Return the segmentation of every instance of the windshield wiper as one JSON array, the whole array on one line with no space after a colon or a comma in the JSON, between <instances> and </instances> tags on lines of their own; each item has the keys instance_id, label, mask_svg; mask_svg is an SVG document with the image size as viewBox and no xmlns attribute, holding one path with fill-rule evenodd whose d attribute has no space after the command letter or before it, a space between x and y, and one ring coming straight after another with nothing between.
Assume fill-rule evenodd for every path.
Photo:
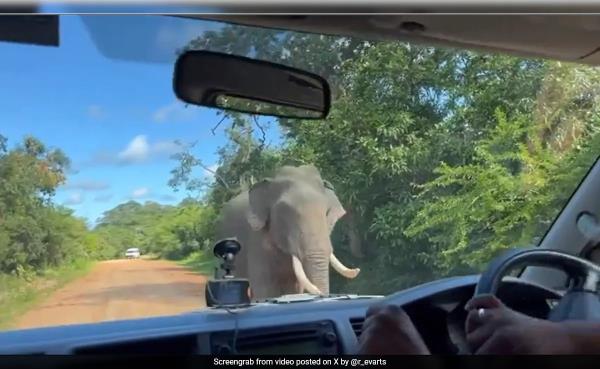
<instances>
[{"instance_id":1,"label":"windshield wiper","mask_svg":"<svg viewBox=\"0 0 600 369\"><path fill-rule=\"evenodd\" d=\"M329 299L344 300L365 299L381 298L385 296L381 295L368 295L348 294L331 294L333 295L328 295L323 298L325 298Z\"/></svg>"},{"instance_id":2,"label":"windshield wiper","mask_svg":"<svg viewBox=\"0 0 600 369\"><path fill-rule=\"evenodd\" d=\"M380 298L385 296L379 295L368 295L346 294L332 294L323 296L311 294L297 294L293 295L285 295L275 298L270 298L261 302L280 304L284 304L298 302L316 301L331 300L344 300L367 299Z\"/></svg>"}]
</instances>

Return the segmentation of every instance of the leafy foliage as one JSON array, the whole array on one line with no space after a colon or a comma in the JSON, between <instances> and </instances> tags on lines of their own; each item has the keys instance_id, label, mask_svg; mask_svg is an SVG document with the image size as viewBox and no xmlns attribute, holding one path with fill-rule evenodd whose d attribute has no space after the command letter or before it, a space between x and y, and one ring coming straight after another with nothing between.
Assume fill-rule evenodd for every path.
<instances>
[{"instance_id":1,"label":"leafy foliage","mask_svg":"<svg viewBox=\"0 0 600 369\"><path fill-rule=\"evenodd\" d=\"M34 272L92 255L93 251L84 241L87 231L86 223L81 219L73 217L71 211L54 205L50 200L57 187L64 182L69 164L68 158L58 149L49 149L36 138L29 136L9 151L7 138L0 137L0 272L9 273L26 276Z\"/></svg>"},{"instance_id":2,"label":"leafy foliage","mask_svg":"<svg viewBox=\"0 0 600 369\"><path fill-rule=\"evenodd\" d=\"M207 249L212 236L213 222L216 218L212 209L196 201L188 199L177 206L160 205L154 202L147 202L143 204L133 201L122 204L104 213L93 233L99 235L119 253L131 247L139 247L143 253L152 253L166 258L179 259L193 252Z\"/></svg>"}]
</instances>

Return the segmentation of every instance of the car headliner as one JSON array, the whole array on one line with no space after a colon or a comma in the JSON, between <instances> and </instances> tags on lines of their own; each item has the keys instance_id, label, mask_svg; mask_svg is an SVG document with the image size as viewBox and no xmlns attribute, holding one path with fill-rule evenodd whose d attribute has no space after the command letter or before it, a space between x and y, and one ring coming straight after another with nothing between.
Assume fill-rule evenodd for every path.
<instances>
[{"instance_id":1,"label":"car headliner","mask_svg":"<svg viewBox=\"0 0 600 369\"><path fill-rule=\"evenodd\" d=\"M229 0L209 1L196 0L194 6L178 6L140 7L138 11L180 17L222 21L239 24L322 34L342 35L374 40L398 40L419 44L507 54L529 58L544 58L593 65L600 65L600 3L592 3L579 0L541 4L529 1L514 0L493 6L468 1L445 3L431 0L407 1L391 4L376 0L370 1L368 10L357 3L340 5L339 1L330 1L326 7L316 7L314 2L307 1L305 5L300 5L295 0L283 5L268 1L241 3ZM70 6L66 9L70 14L119 13L119 7L106 8L84 1L82 6ZM23 29L4 30L2 25L0 34L11 34L1 38L10 40L17 33L22 33ZM19 9L0 7L0 11L27 12L27 8ZM597 12L586 14L574 14L578 11ZM514 14L519 11L529 11L529 14ZM133 8L129 7L126 13L134 14ZM37 32L49 33L45 30Z\"/></svg>"},{"instance_id":2,"label":"car headliner","mask_svg":"<svg viewBox=\"0 0 600 369\"><path fill-rule=\"evenodd\" d=\"M397 40L435 46L450 47L508 54L524 57L543 58L594 65L600 64L600 14L581 15L565 14L405 14L379 15L322 15L316 14L294 15L264 15L203 14L184 16L224 21L239 24L327 34L356 36L364 39Z\"/></svg>"}]
</instances>

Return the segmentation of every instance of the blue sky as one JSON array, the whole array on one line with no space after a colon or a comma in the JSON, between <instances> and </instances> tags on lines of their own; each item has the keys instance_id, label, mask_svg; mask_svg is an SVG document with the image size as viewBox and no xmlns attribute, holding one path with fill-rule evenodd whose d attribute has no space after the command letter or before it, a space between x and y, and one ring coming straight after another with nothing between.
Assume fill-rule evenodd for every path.
<instances>
[{"instance_id":1,"label":"blue sky","mask_svg":"<svg viewBox=\"0 0 600 369\"><path fill-rule=\"evenodd\" d=\"M0 43L0 133L9 139L9 145L13 145L29 134L41 139L47 146L61 148L71 160L74 171L57 193L55 202L69 207L92 223L105 211L123 202L133 199L141 202L149 200L174 205L188 194L174 192L167 184L171 169L177 164L169 157L179 149L174 140L186 142L199 141L194 152L208 165L214 166L217 162L216 150L226 143L222 129L213 136L211 129L219 119L215 110L196 107L186 107L176 99L172 89L172 72L175 50L208 27L206 23L189 20L145 17L97 16L85 20L78 16L62 16L59 48ZM102 54L96 47L86 26L90 26L99 37L94 38L101 46ZM280 133L273 124L268 139L277 141ZM140 56L152 62L134 61ZM108 59L103 53L123 59ZM200 171L197 175L209 175Z\"/></svg>"}]
</instances>

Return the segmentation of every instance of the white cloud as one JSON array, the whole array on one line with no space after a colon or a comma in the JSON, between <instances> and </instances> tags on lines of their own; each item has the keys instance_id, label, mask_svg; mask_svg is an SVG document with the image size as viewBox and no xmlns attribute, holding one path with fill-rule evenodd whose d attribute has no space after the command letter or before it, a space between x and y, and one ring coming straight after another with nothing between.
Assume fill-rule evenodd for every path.
<instances>
[{"instance_id":1,"label":"white cloud","mask_svg":"<svg viewBox=\"0 0 600 369\"><path fill-rule=\"evenodd\" d=\"M88 106L87 111L88 116L94 119L100 119L104 118L106 114L103 108L97 105L92 105Z\"/></svg>"},{"instance_id":2,"label":"white cloud","mask_svg":"<svg viewBox=\"0 0 600 369\"><path fill-rule=\"evenodd\" d=\"M154 143L150 143L145 135L138 135L131 140L125 149L118 153L117 158L119 164L128 164L145 162L153 158L160 157L169 156L179 151L181 147L174 141L159 141Z\"/></svg>"},{"instance_id":3,"label":"white cloud","mask_svg":"<svg viewBox=\"0 0 600 369\"><path fill-rule=\"evenodd\" d=\"M87 162L83 164L92 166L101 165L126 165L142 163L157 159L168 157L176 153L181 151L182 147L175 141L164 141L150 142L146 135L136 135L126 146L126 147L117 153L104 151L98 152Z\"/></svg>"},{"instance_id":4,"label":"white cloud","mask_svg":"<svg viewBox=\"0 0 600 369\"><path fill-rule=\"evenodd\" d=\"M141 198L146 197L150 194L150 190L148 188L144 187L140 187L133 190L132 194L132 198Z\"/></svg>"},{"instance_id":5,"label":"white cloud","mask_svg":"<svg viewBox=\"0 0 600 369\"><path fill-rule=\"evenodd\" d=\"M197 111L192 108L194 107L187 107L182 103L178 101L173 102L160 108L153 113L153 120L160 123L167 122L184 121L188 121L196 117Z\"/></svg>"},{"instance_id":6,"label":"white cloud","mask_svg":"<svg viewBox=\"0 0 600 369\"><path fill-rule=\"evenodd\" d=\"M62 187L65 189L75 190L88 191L101 191L110 188L110 185L106 182L103 181L87 180L76 182L68 182Z\"/></svg>"},{"instance_id":7,"label":"white cloud","mask_svg":"<svg viewBox=\"0 0 600 369\"><path fill-rule=\"evenodd\" d=\"M118 153L117 157L119 161L126 162L142 162L148 159L151 150L147 140L146 136L142 135L138 135L132 139L124 150Z\"/></svg>"},{"instance_id":8,"label":"white cloud","mask_svg":"<svg viewBox=\"0 0 600 369\"><path fill-rule=\"evenodd\" d=\"M83 195L79 192L75 192L71 194L67 200L65 200L63 204L66 205L76 205L81 204L84 200Z\"/></svg>"},{"instance_id":9,"label":"white cloud","mask_svg":"<svg viewBox=\"0 0 600 369\"><path fill-rule=\"evenodd\" d=\"M111 200L112 199L114 195L112 194L100 194L102 195L97 195L94 199L94 201L104 203L102 202L107 202Z\"/></svg>"}]
</instances>

